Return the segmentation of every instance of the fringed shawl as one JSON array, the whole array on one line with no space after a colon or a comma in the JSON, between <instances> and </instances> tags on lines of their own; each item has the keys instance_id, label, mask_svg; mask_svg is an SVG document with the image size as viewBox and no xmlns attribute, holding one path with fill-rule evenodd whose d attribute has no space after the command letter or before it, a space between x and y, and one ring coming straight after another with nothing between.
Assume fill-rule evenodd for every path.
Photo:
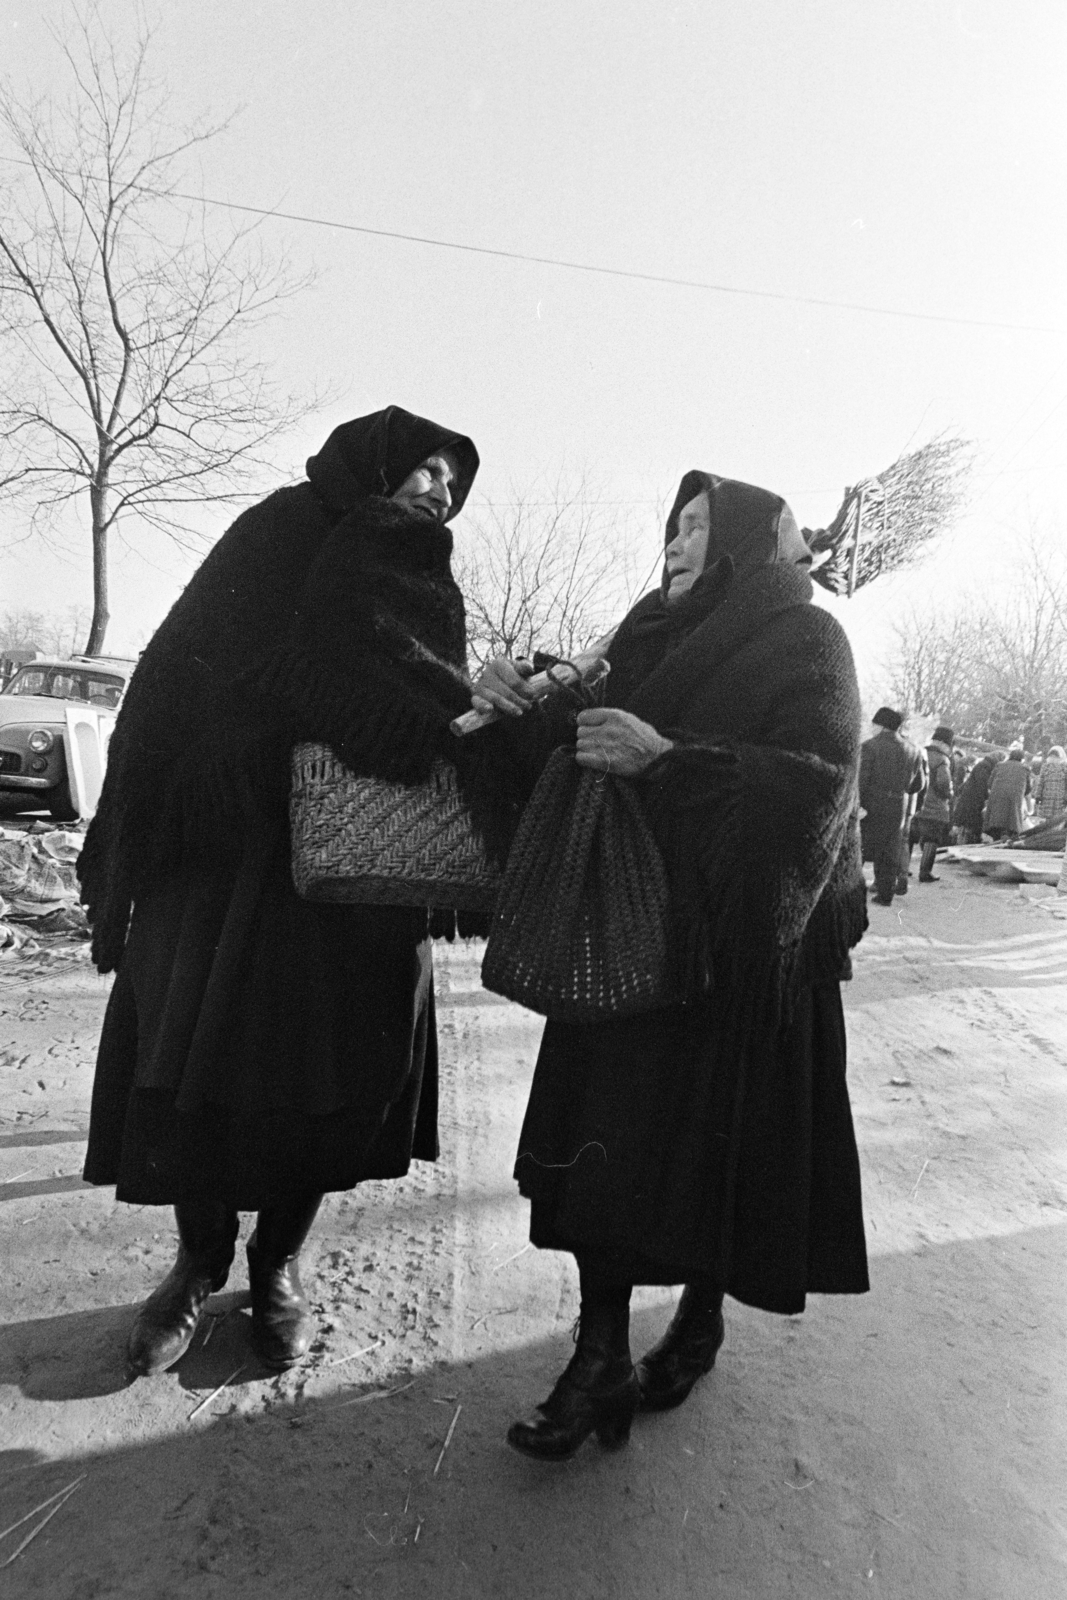
<instances>
[{"instance_id":1,"label":"fringed shawl","mask_svg":"<svg viewBox=\"0 0 1067 1600\"><path fill-rule=\"evenodd\" d=\"M463 603L450 571L450 530L377 495L363 496L342 515L325 505L310 483L282 489L240 517L206 559L147 647L133 677L113 735L104 790L79 863L82 893L93 926L93 957L102 972L118 966L134 897L142 887L194 865L233 870L252 830L277 825L288 804L291 745L300 738L328 742L355 773L415 783L428 776L437 757L465 760L448 722L469 706ZM468 755L460 779L478 790L478 763Z\"/></svg>"},{"instance_id":2,"label":"fringed shawl","mask_svg":"<svg viewBox=\"0 0 1067 1600\"><path fill-rule=\"evenodd\" d=\"M686 994L714 991L725 1006L724 1022L738 1044L779 1027L797 983L837 978L847 970L849 952L867 925L858 840L857 778L860 708L850 648L841 628L829 614L811 605L811 579L796 566L770 565L738 578L712 612L640 683L624 692L621 704L677 742L675 749L647 770L640 784L671 872L677 949ZM619 688L629 681L626 658L634 631L624 623L610 651Z\"/></svg>"}]
</instances>

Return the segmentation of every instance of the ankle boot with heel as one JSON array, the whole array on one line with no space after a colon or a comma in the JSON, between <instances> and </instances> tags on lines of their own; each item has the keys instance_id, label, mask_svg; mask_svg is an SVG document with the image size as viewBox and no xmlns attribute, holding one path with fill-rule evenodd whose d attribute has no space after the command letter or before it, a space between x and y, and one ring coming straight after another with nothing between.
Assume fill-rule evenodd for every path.
<instances>
[{"instance_id":1,"label":"ankle boot with heel","mask_svg":"<svg viewBox=\"0 0 1067 1600\"><path fill-rule=\"evenodd\" d=\"M521 1453L542 1460L565 1460L574 1454L587 1437L595 1433L601 1445L613 1450L628 1442L633 1419L639 1407L640 1394L630 1355L628 1340L628 1307L588 1308L584 1304L575 1332L576 1353L546 1400L537 1407L539 1417L514 1423L507 1434L508 1444Z\"/></svg>"},{"instance_id":2,"label":"ankle boot with heel","mask_svg":"<svg viewBox=\"0 0 1067 1600\"><path fill-rule=\"evenodd\" d=\"M712 1369L725 1335L722 1292L704 1284L691 1284L684 1287L678 1307L665 1335L637 1364L636 1372L640 1390L642 1411L672 1410L683 1403L700 1377Z\"/></svg>"}]
</instances>

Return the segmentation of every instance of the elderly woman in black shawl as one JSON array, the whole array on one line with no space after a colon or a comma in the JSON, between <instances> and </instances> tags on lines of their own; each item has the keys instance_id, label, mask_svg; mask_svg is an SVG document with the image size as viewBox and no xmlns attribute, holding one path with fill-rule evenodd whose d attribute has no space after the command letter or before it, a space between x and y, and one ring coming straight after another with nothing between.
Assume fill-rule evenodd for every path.
<instances>
[{"instance_id":1,"label":"elderly woman in black shawl","mask_svg":"<svg viewBox=\"0 0 1067 1600\"><path fill-rule=\"evenodd\" d=\"M281 1369L306 1352L311 1328L296 1261L324 1192L406 1173L411 1159L436 1159L436 1036L427 909L304 904L292 888L287 811L291 749L301 739L327 742L354 773L416 784L428 777L438 756L456 757L448 721L469 703L463 602L451 575L449 521L463 505L479 463L470 439L394 407L340 426L307 464L307 481L283 488L241 515L205 560L145 650L116 723L101 803L87 835L79 870L99 971L117 971L99 1047L85 1176L130 1203L174 1206L180 1243L174 1268L138 1314L128 1347L133 1372L163 1371L187 1350L208 1294L224 1285L234 1256L239 1210L259 1212L248 1250L254 1342L264 1362Z\"/></svg>"},{"instance_id":2,"label":"elderly woman in black shawl","mask_svg":"<svg viewBox=\"0 0 1067 1600\"><path fill-rule=\"evenodd\" d=\"M850 649L836 619L811 604L810 555L789 509L777 495L695 471L684 477L668 521L662 588L636 604L614 636L603 704L577 717L577 762L634 782L665 858L671 884L675 945L684 973L685 1002L622 1021L546 1024L519 1146L515 1176L531 1204L531 1242L576 1256L582 1296L575 1355L534 1419L513 1424L508 1441L535 1458L566 1458L593 1430L609 1446L626 1440L634 1412L674 1408L712 1365L724 1336L723 1293L770 1312L799 1313L809 1292L860 1293L868 1288L858 1160L845 1077L845 1034L839 987L866 921L856 797L860 710ZM519 751L560 742L558 711L530 709L525 667L497 660L475 684L474 706L529 717L498 732ZM628 1342L628 1305L633 1284L680 1284L683 1293L666 1336L633 1367Z\"/></svg>"}]
</instances>

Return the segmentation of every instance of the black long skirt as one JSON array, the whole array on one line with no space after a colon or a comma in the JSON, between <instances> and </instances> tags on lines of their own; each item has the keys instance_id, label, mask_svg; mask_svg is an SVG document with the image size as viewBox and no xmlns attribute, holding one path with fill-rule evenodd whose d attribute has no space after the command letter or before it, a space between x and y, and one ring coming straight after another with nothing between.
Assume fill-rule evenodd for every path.
<instances>
[{"instance_id":1,"label":"black long skirt","mask_svg":"<svg viewBox=\"0 0 1067 1600\"><path fill-rule=\"evenodd\" d=\"M363 1179L403 1177L412 1158L434 1160L437 1155L437 1055L430 939L425 909L308 905L293 890L285 831L252 841L233 875L187 874L156 887L136 902L128 942L104 1018L94 1085L85 1178L93 1184L115 1184L119 1200L155 1205L217 1197L238 1210L256 1210L284 1196L348 1189Z\"/></svg>"},{"instance_id":2,"label":"black long skirt","mask_svg":"<svg viewBox=\"0 0 1067 1600\"><path fill-rule=\"evenodd\" d=\"M530 1236L535 1246L597 1257L633 1283L673 1284L710 1274L740 1301L774 1312L802 1311L807 1292L860 1293L868 1288L859 1163L845 1078L846 1042L839 984L803 988L778 1039L764 1049L726 1048L717 1007L712 999L615 1023L583 1025L546 1024L514 1170L521 1190L532 1202Z\"/></svg>"}]
</instances>

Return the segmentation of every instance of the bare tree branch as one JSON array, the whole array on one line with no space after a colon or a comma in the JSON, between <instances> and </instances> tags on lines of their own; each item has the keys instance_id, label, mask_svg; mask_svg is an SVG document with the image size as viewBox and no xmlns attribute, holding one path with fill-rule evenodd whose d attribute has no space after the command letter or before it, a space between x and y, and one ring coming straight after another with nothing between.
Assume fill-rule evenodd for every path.
<instances>
[{"instance_id":1,"label":"bare tree branch","mask_svg":"<svg viewBox=\"0 0 1067 1600\"><path fill-rule=\"evenodd\" d=\"M994 600L967 600L954 610L914 611L897 626L892 672L892 693L903 707L950 723L956 731L1001 744L1021 737L1030 748L1067 739L1067 559L1057 553L1064 545L1063 537L1042 539L1033 528L1019 540L1019 560L1010 586Z\"/></svg>"},{"instance_id":2,"label":"bare tree branch","mask_svg":"<svg viewBox=\"0 0 1067 1600\"><path fill-rule=\"evenodd\" d=\"M67 99L20 99L10 87L0 88L0 132L24 164L25 180L10 184L0 223L0 497L29 501L35 535L49 529L75 496L84 496L93 555L94 610L87 649L101 649L107 625L107 541L120 515L163 530L184 545L192 530L182 519L183 508L248 498L268 466L267 448L315 403L276 391L263 364L248 358L244 337L310 281L264 255L250 226L214 229L205 210L177 200L182 160L223 129L225 122L178 128L169 123L165 92L150 77L152 31L142 24L132 41L110 36L92 2L56 37L71 83Z\"/></svg>"},{"instance_id":3,"label":"bare tree branch","mask_svg":"<svg viewBox=\"0 0 1067 1600\"><path fill-rule=\"evenodd\" d=\"M572 478L561 471L552 482L511 489L507 503L471 502L458 529L455 569L467 605L469 654L478 667L497 654L531 657L536 650L566 658L594 642L620 620L647 571L639 557L639 532L619 516L618 507L603 499L584 473Z\"/></svg>"}]
</instances>

